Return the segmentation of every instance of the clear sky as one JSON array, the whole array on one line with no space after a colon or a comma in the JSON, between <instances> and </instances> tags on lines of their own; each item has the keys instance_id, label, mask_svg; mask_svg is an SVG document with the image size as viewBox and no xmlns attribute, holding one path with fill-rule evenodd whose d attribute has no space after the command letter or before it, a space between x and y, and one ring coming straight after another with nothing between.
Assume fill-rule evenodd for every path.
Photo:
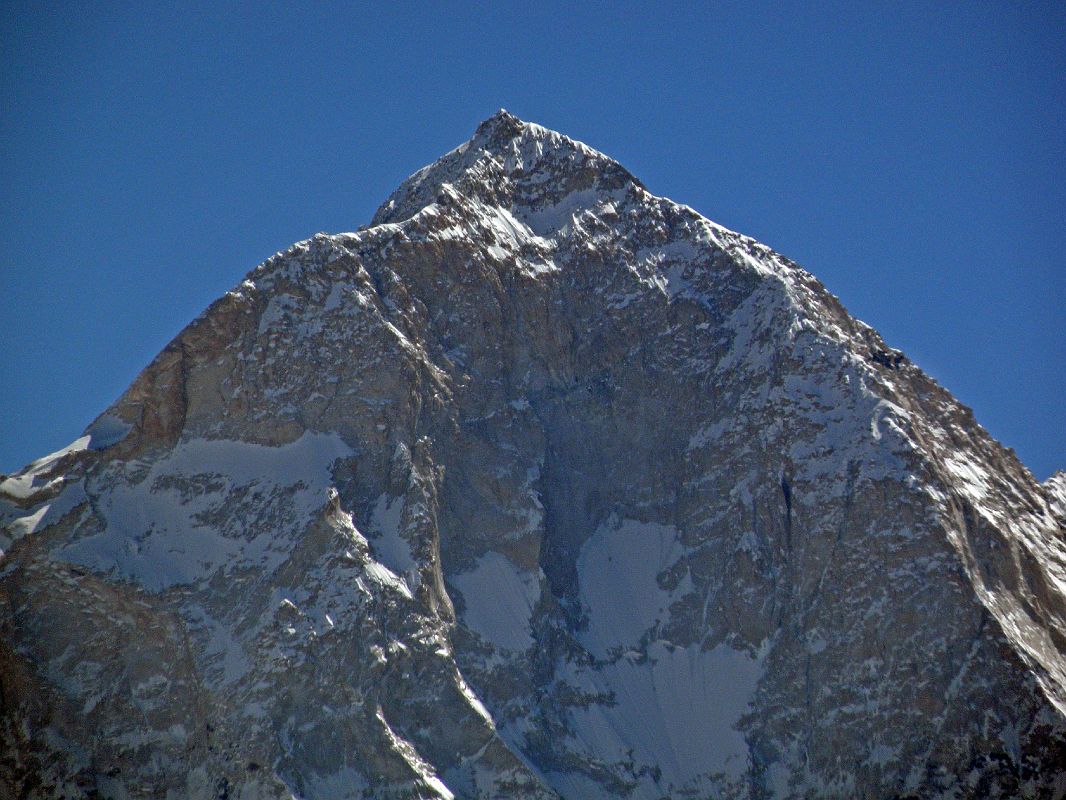
<instances>
[{"instance_id":1,"label":"clear sky","mask_svg":"<svg viewBox=\"0 0 1066 800\"><path fill-rule=\"evenodd\" d=\"M1066 3L531 3L351 4L17 3L0 5L0 471L10 471L75 439L179 330L262 259L316 232L350 230L369 221L374 209L405 176L470 137L478 122L501 107L579 139L619 160L654 192L688 204L720 223L758 238L811 270L848 306L975 410L978 420L1020 455L1040 480L1066 465L1066 277Z\"/></svg>"}]
</instances>

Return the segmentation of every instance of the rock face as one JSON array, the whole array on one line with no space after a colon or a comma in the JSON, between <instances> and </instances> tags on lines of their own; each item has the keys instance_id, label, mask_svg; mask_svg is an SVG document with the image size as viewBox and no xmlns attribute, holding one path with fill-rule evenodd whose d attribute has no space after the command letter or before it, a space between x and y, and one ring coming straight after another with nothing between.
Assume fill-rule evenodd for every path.
<instances>
[{"instance_id":1,"label":"rock face","mask_svg":"<svg viewBox=\"0 0 1066 800\"><path fill-rule=\"evenodd\" d=\"M406 180L364 230L305 240L264 263L184 330L77 442L0 482L0 796L36 798L512 798L1063 797L1066 785L1066 475L1041 484L949 394L847 312L811 275L767 248L649 192L619 164L581 144L502 112L482 124L471 141Z\"/></svg>"}]
</instances>

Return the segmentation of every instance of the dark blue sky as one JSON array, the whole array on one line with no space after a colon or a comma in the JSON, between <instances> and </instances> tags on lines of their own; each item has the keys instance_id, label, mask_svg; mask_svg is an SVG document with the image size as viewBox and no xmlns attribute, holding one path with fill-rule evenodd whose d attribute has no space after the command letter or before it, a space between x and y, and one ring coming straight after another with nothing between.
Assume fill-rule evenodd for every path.
<instances>
[{"instance_id":1,"label":"dark blue sky","mask_svg":"<svg viewBox=\"0 0 1066 800\"><path fill-rule=\"evenodd\" d=\"M1041 480L1066 463L1066 344L1066 5L1033 3L561 4L395 4L386 12L342 4L300 8L262 4L65 4L7 2L0 11L0 471L9 471L72 440L185 324L262 259L315 232L353 230L411 172L468 138L479 121L501 107L577 138L618 159L651 188L774 247L815 273L844 303L975 410L978 420L1022 457Z\"/></svg>"}]
</instances>

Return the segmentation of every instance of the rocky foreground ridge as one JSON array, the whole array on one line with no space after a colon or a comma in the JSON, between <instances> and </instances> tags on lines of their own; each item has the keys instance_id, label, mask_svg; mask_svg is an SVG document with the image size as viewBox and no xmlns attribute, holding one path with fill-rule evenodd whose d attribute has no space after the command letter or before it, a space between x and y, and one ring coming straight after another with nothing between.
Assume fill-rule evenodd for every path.
<instances>
[{"instance_id":1,"label":"rocky foreground ridge","mask_svg":"<svg viewBox=\"0 0 1066 800\"><path fill-rule=\"evenodd\" d=\"M844 309L810 274L766 247L649 192L619 164L584 145L500 111L470 141L405 181L363 230L313 237L266 261L186 328L75 443L0 482L0 796L27 798L514 798L1063 797L1066 782L1066 474L1041 485L943 389Z\"/></svg>"}]
</instances>

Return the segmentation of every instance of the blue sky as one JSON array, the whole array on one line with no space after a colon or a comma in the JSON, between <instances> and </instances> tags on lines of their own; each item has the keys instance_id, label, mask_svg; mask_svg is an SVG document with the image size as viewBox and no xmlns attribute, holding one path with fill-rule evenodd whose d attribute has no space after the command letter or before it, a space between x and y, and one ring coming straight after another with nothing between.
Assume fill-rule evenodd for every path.
<instances>
[{"instance_id":1,"label":"blue sky","mask_svg":"<svg viewBox=\"0 0 1066 800\"><path fill-rule=\"evenodd\" d=\"M1060 3L390 4L387 11L343 4L67 4L7 2L0 11L0 471L9 471L72 440L186 323L266 256L316 232L349 230L368 222L373 210L406 175L468 138L479 121L501 107L577 138L618 159L649 187L779 250L817 275L846 305L974 409L979 421L1020 456L1041 480L1066 463L1066 426L1062 419L1066 366L1066 6Z\"/></svg>"}]
</instances>

